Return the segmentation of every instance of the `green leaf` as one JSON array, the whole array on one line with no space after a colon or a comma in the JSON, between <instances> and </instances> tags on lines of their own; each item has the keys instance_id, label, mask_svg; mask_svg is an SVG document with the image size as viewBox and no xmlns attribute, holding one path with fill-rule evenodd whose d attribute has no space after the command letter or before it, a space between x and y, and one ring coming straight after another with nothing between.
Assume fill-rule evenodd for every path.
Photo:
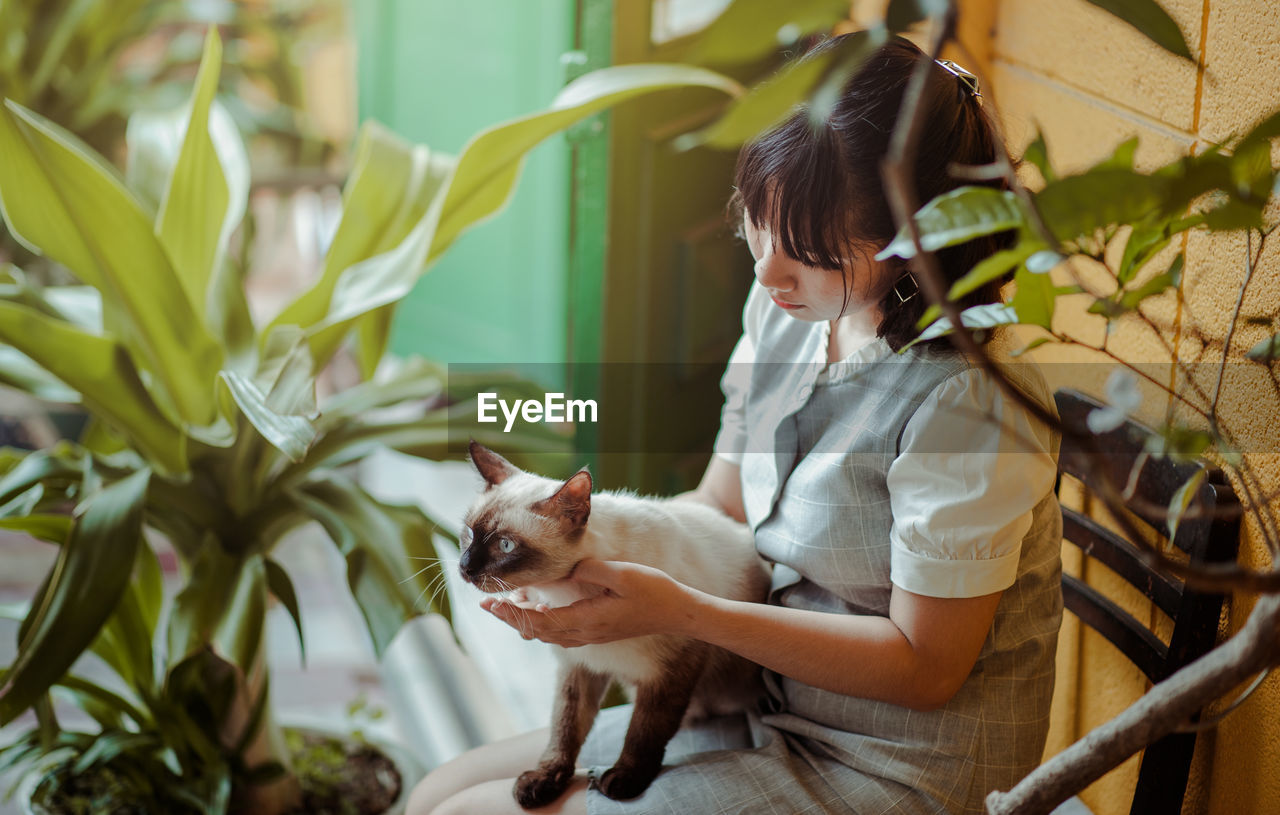
<instances>
[{"instance_id":1,"label":"green leaf","mask_svg":"<svg viewBox=\"0 0 1280 815\"><path fill-rule=\"evenodd\" d=\"M1042 132L1038 130L1035 139L1026 147L1022 156L1023 160L1028 161L1038 168L1044 181L1049 184L1055 181L1057 177L1050 164L1045 140Z\"/></svg>"},{"instance_id":2,"label":"green leaf","mask_svg":"<svg viewBox=\"0 0 1280 815\"><path fill-rule=\"evenodd\" d=\"M507 434L500 425L478 422L476 402L469 400L429 412L421 418L407 421L371 422L350 422L340 425L317 441L304 461L294 464L279 475L280 484L291 485L318 468L333 468L359 460L379 449L388 449L426 459L439 460L461 456L470 437L485 444L517 448L525 452L566 452L570 441L568 437L544 424L519 426Z\"/></svg>"},{"instance_id":3,"label":"green leaf","mask_svg":"<svg viewBox=\"0 0 1280 815\"><path fill-rule=\"evenodd\" d=\"M107 689L97 682L91 682L82 678L69 674L60 679L56 686L69 694L78 705L106 727L110 723L118 727L122 725L121 716L128 716L137 725L145 728L150 722L149 717L139 709L137 705L123 696Z\"/></svg>"},{"instance_id":4,"label":"green leaf","mask_svg":"<svg viewBox=\"0 0 1280 815\"><path fill-rule=\"evenodd\" d=\"M420 588L430 577L414 568L408 558L408 550L420 550L424 540L429 542L433 526L419 511L402 507L395 511L374 499L352 482L336 475L325 480L304 484L292 494L300 507L321 524L347 561L349 586L366 622L377 654L381 656L405 621L429 609L418 607Z\"/></svg>"},{"instance_id":5,"label":"green leaf","mask_svg":"<svg viewBox=\"0 0 1280 815\"><path fill-rule=\"evenodd\" d=\"M221 48L215 29L210 29L191 101L176 110L160 112L142 111L130 116L127 133L129 148L126 178L137 193L158 204L157 231L197 311L205 312L208 327L223 339L230 356L242 357L252 349L253 333L240 272L224 260L230 236L245 214L250 183L248 156L233 118L213 95L217 87Z\"/></svg>"},{"instance_id":6,"label":"green leaf","mask_svg":"<svg viewBox=\"0 0 1280 815\"><path fill-rule=\"evenodd\" d=\"M374 380L361 383L337 393L324 402L317 425L321 432L326 433L354 418L358 418L371 411L410 400L424 401L438 397L443 393L446 382L447 371L441 364L419 357L393 361L385 374Z\"/></svg>"},{"instance_id":7,"label":"green leaf","mask_svg":"<svg viewBox=\"0 0 1280 815\"><path fill-rule=\"evenodd\" d=\"M1175 539L1180 522L1199 490L1207 475L1207 469L1201 468L1196 470L1190 478L1180 486L1171 498L1168 508L1166 521L1170 542Z\"/></svg>"},{"instance_id":8,"label":"green leaf","mask_svg":"<svg viewBox=\"0 0 1280 815\"><path fill-rule=\"evenodd\" d=\"M1280 358L1280 334L1274 334L1269 337L1257 343L1245 353L1245 357L1253 361L1268 364L1275 360Z\"/></svg>"},{"instance_id":9,"label":"green leaf","mask_svg":"<svg viewBox=\"0 0 1280 815\"><path fill-rule=\"evenodd\" d=\"M763 58L794 42L806 34L830 31L836 23L849 17L848 0L789 0L783 3L772 0L735 0L698 36L689 59L700 64L739 64Z\"/></svg>"},{"instance_id":10,"label":"green leaf","mask_svg":"<svg viewBox=\"0 0 1280 815\"><path fill-rule=\"evenodd\" d=\"M1119 169L1132 171L1134 167L1134 157L1140 140L1136 135L1116 146L1111 156L1095 165L1091 170Z\"/></svg>"},{"instance_id":11,"label":"green leaf","mask_svg":"<svg viewBox=\"0 0 1280 815\"><path fill-rule=\"evenodd\" d=\"M172 269L147 217L134 199L101 160L66 131L11 101L0 110L0 152L7 157L0 165L0 208L12 231L26 243L63 264L103 294L108 327L159 381L181 417L192 424L205 425L215 418L211 397L214 373L220 368L222 352L205 328Z\"/></svg>"},{"instance_id":12,"label":"green leaf","mask_svg":"<svg viewBox=\"0 0 1280 815\"><path fill-rule=\"evenodd\" d=\"M1002 232L1024 226L1025 212L1015 193L986 187L969 186L956 189L936 197L921 208L914 217L920 233L921 244L927 252L966 242L977 237ZM877 261L895 256L907 259L914 257L917 252L906 228L900 230L892 242L876 255Z\"/></svg>"},{"instance_id":13,"label":"green leaf","mask_svg":"<svg viewBox=\"0 0 1280 815\"><path fill-rule=\"evenodd\" d=\"M252 669L260 648L266 609L267 580L263 558L256 554L242 555L228 552L221 543L210 535L205 538L191 570L201 578L188 582L175 600L167 632L169 664L176 667L205 653L230 662L244 671Z\"/></svg>"},{"instance_id":14,"label":"green leaf","mask_svg":"<svg viewBox=\"0 0 1280 815\"><path fill-rule=\"evenodd\" d=\"M778 73L751 88L747 93L734 101L714 123L698 131L679 137L675 142L675 147L682 150L701 145L724 148L735 148L773 127L795 111L819 85L823 85L831 78L837 91L847 78L888 36L881 28L854 34L837 48L796 60L783 67Z\"/></svg>"},{"instance_id":15,"label":"green leaf","mask_svg":"<svg viewBox=\"0 0 1280 815\"><path fill-rule=\"evenodd\" d=\"M1054 343L1059 342L1056 338L1041 336L1033 339L1024 346L1010 352L1011 357L1018 357L1042 345L1053 342Z\"/></svg>"},{"instance_id":16,"label":"green leaf","mask_svg":"<svg viewBox=\"0 0 1280 815\"><path fill-rule=\"evenodd\" d=\"M1056 302L1056 294L1052 281L1047 275L1031 273L1022 268L1015 275L1016 292L1010 303L1017 315L1017 323L1037 325L1050 330Z\"/></svg>"},{"instance_id":17,"label":"green leaf","mask_svg":"<svg viewBox=\"0 0 1280 815\"><path fill-rule=\"evenodd\" d=\"M1158 217L1144 219L1135 223L1127 240L1121 262L1117 270L1117 280L1120 285L1127 284L1150 258L1167 246L1173 235L1177 234L1199 225L1205 220L1203 215L1194 215L1186 218L1170 217Z\"/></svg>"},{"instance_id":18,"label":"green leaf","mask_svg":"<svg viewBox=\"0 0 1280 815\"><path fill-rule=\"evenodd\" d=\"M1047 274L1068 258L1054 250L1046 249L1040 249L1027 258L1024 265L1028 272L1036 274Z\"/></svg>"},{"instance_id":19,"label":"green leaf","mask_svg":"<svg viewBox=\"0 0 1280 815\"><path fill-rule=\"evenodd\" d=\"M739 96L743 89L735 80L718 73L686 65L649 63L606 67L581 76L563 88L552 103L552 109L493 127L477 135L464 148L448 186L430 253L430 260L436 259L467 229L498 211L510 197L524 158L528 151L549 136L590 115L628 100L650 93L678 88L707 88L732 96Z\"/></svg>"},{"instance_id":20,"label":"green leaf","mask_svg":"<svg viewBox=\"0 0 1280 815\"><path fill-rule=\"evenodd\" d=\"M245 209L247 192L247 167L240 165L245 174L236 184L236 200L210 132L210 111L218 86L222 49L216 27L210 27L205 40L204 51L189 107L182 144L157 215L156 231L192 303L202 312L208 296L212 277L222 264L228 241Z\"/></svg>"},{"instance_id":21,"label":"green leaf","mask_svg":"<svg viewBox=\"0 0 1280 815\"><path fill-rule=\"evenodd\" d=\"M1132 26L1149 39L1174 55L1193 61L1188 46L1178 25L1155 0L1087 0L1091 3L1103 9Z\"/></svg>"},{"instance_id":22,"label":"green leaf","mask_svg":"<svg viewBox=\"0 0 1280 815\"><path fill-rule=\"evenodd\" d=\"M6 504L25 491L39 484L57 483L70 484L80 482L84 458L83 450L68 442L60 442L51 448L28 453L20 458L0 480L0 504Z\"/></svg>"},{"instance_id":23,"label":"green leaf","mask_svg":"<svg viewBox=\"0 0 1280 815\"><path fill-rule=\"evenodd\" d=\"M127 587L142 534L142 517L150 475L145 469L103 490L89 501L41 589L21 632L18 656L0 688L0 725L9 723L49 689L93 641L104 622L114 610Z\"/></svg>"},{"instance_id":24,"label":"green leaf","mask_svg":"<svg viewBox=\"0 0 1280 815\"><path fill-rule=\"evenodd\" d=\"M1149 436L1144 446L1145 451L1157 458L1169 457L1176 461L1185 463L1195 461L1209 449L1213 443L1213 436L1203 431L1182 427L1166 427L1162 434Z\"/></svg>"},{"instance_id":25,"label":"green leaf","mask_svg":"<svg viewBox=\"0 0 1280 815\"><path fill-rule=\"evenodd\" d=\"M1236 198L1227 198L1219 204L1203 213L1203 222L1211 231L1232 231L1263 228L1263 211L1266 201L1248 203Z\"/></svg>"},{"instance_id":26,"label":"green leaf","mask_svg":"<svg viewBox=\"0 0 1280 815\"><path fill-rule=\"evenodd\" d=\"M1003 303L993 303L970 307L961 312L961 324L969 329L991 328L1020 322L1017 314L1011 306ZM950 320L943 316L926 328L920 336L899 351L904 351L916 343L941 337L951 333L952 327Z\"/></svg>"},{"instance_id":27,"label":"green leaf","mask_svg":"<svg viewBox=\"0 0 1280 815\"><path fill-rule=\"evenodd\" d=\"M71 404L80 402L80 394L57 379L26 355L13 348L0 346L0 384L22 391L44 401Z\"/></svg>"},{"instance_id":28,"label":"green leaf","mask_svg":"<svg viewBox=\"0 0 1280 815\"><path fill-rule=\"evenodd\" d=\"M108 763L123 753L156 749L160 746L154 733L134 733L126 731L111 731L98 735L94 740L93 745L78 758L71 770L72 775L82 774L95 765Z\"/></svg>"},{"instance_id":29,"label":"green leaf","mask_svg":"<svg viewBox=\"0 0 1280 815\"><path fill-rule=\"evenodd\" d=\"M427 214L428 209L444 187L457 162L453 157L408 144L374 122L368 122L361 128L352 170L343 193L343 213L324 263L319 281L287 307L274 319L262 336L269 339L279 327L292 324L306 329L323 319L330 308L335 288L347 268L398 247ZM326 357L316 353L317 368Z\"/></svg>"},{"instance_id":30,"label":"green leaf","mask_svg":"<svg viewBox=\"0 0 1280 815\"><path fill-rule=\"evenodd\" d=\"M41 540L57 544L63 543L67 538L72 526L72 519L64 515L35 514L19 517L8 517L0 518L0 529L25 533Z\"/></svg>"},{"instance_id":31,"label":"green leaf","mask_svg":"<svg viewBox=\"0 0 1280 815\"><path fill-rule=\"evenodd\" d=\"M157 406L124 347L115 340L90 334L74 326L12 303L0 302L0 338L31 358L55 377L80 393L85 406L132 440L137 449L164 473L186 472L186 437Z\"/></svg>"},{"instance_id":32,"label":"green leaf","mask_svg":"<svg viewBox=\"0 0 1280 815\"><path fill-rule=\"evenodd\" d=\"M305 330L316 360L327 360L359 320L369 314L397 302L410 292L420 276L427 259L435 224L434 216L425 216L399 245L390 250L347 267L336 280L328 314Z\"/></svg>"},{"instance_id":33,"label":"green leaf","mask_svg":"<svg viewBox=\"0 0 1280 815\"><path fill-rule=\"evenodd\" d=\"M304 334L296 325L278 326L267 339L254 381L258 388L266 393L265 404L278 414L315 419L318 414L316 403L316 380L309 347Z\"/></svg>"},{"instance_id":34,"label":"green leaf","mask_svg":"<svg viewBox=\"0 0 1280 815\"><path fill-rule=\"evenodd\" d=\"M279 414L266 405L266 397L251 380L234 371L222 371L220 377L239 409L265 440L281 451L292 461L299 461L304 458L311 443L315 439L316 433L311 421L301 416Z\"/></svg>"},{"instance_id":35,"label":"green leaf","mask_svg":"<svg viewBox=\"0 0 1280 815\"><path fill-rule=\"evenodd\" d=\"M957 301L990 282L1002 278L1026 259L1045 247L1041 242L1033 240L1025 240L1013 248L999 251L985 258L952 285L947 294L948 301ZM941 314L941 307L932 304L923 314L917 324L917 328L923 328L934 322Z\"/></svg>"},{"instance_id":36,"label":"green leaf","mask_svg":"<svg viewBox=\"0 0 1280 815\"><path fill-rule=\"evenodd\" d=\"M390 338L391 328L395 310L395 303L370 312L358 325L357 359L362 377L367 380L373 377L379 365L383 361Z\"/></svg>"},{"instance_id":37,"label":"green leaf","mask_svg":"<svg viewBox=\"0 0 1280 815\"><path fill-rule=\"evenodd\" d=\"M102 658L118 673L128 686L150 691L154 688L154 666L152 645L163 597L162 575L157 558L149 546L140 545L138 551L133 577L111 617L103 627L92 647L93 652Z\"/></svg>"},{"instance_id":38,"label":"green leaf","mask_svg":"<svg viewBox=\"0 0 1280 815\"><path fill-rule=\"evenodd\" d=\"M1055 236L1064 241L1091 235L1098 229L1114 224L1131 223L1146 218L1152 213L1162 211L1169 186L1168 179L1117 168L1104 168L1079 175L1061 178L1047 186L1034 197L1040 214Z\"/></svg>"},{"instance_id":39,"label":"green leaf","mask_svg":"<svg viewBox=\"0 0 1280 815\"><path fill-rule=\"evenodd\" d=\"M1129 310L1136 308L1143 300L1161 294L1170 288L1175 288L1179 285L1184 264L1185 256L1181 252L1176 255L1169 268L1165 272L1155 276L1135 289L1125 291L1121 294L1119 302L1122 309Z\"/></svg>"},{"instance_id":40,"label":"green leaf","mask_svg":"<svg viewBox=\"0 0 1280 815\"><path fill-rule=\"evenodd\" d=\"M276 597L289 613L296 627L302 661L305 667L306 658L305 643L303 635L302 624L296 591L288 574L282 566L274 560L266 559L265 565L268 587L272 595Z\"/></svg>"}]
</instances>

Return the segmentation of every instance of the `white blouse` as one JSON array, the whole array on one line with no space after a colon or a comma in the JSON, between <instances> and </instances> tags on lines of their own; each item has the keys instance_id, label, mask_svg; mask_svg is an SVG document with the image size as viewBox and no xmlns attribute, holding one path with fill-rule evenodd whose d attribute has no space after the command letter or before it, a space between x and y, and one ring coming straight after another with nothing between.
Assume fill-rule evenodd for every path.
<instances>
[{"instance_id":1,"label":"white blouse","mask_svg":"<svg viewBox=\"0 0 1280 815\"><path fill-rule=\"evenodd\" d=\"M919 595L951 598L980 596L1009 588L1017 576L1022 540L1032 525L1032 510L1051 489L1057 474L1052 431L1009 398L986 372L974 366L940 382L907 422L887 478L893 521L890 533L892 584ZM744 412L751 363L773 355L757 353L753 327L763 316L762 309L775 307L754 288L744 316L746 331L735 350L722 384L726 398L715 454L740 467L747 441ZM812 386L819 387L848 367L869 364L891 352L883 340L876 340L837 363L820 367Z\"/></svg>"}]
</instances>

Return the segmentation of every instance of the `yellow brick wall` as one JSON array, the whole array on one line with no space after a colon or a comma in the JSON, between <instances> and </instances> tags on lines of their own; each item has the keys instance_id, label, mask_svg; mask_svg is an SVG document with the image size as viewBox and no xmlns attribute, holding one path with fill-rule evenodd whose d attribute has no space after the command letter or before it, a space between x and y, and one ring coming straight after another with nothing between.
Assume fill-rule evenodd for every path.
<instances>
[{"instance_id":1,"label":"yellow brick wall","mask_svg":"<svg viewBox=\"0 0 1280 815\"><path fill-rule=\"evenodd\" d=\"M1078 170L1108 155L1118 142L1139 136L1138 165L1152 167L1240 132L1280 105L1280 3L1269 0L1160 0L1182 30L1200 66L1172 57L1085 0L970 0L960 5L971 22L961 30L988 77L988 93L997 106L1011 149L1019 155L1037 128L1045 134L1053 164L1061 171ZM1193 236L1168 250L1187 252L1182 289L1151 308L1152 315L1164 326L1161 339L1142 326L1126 325L1112 335L1108 345L1129 360L1153 364L1164 382L1178 387L1179 375L1170 361L1169 347L1189 358L1203 351L1195 333L1222 339L1241 286L1246 248L1244 236ZM1280 812L1280 680L1272 678L1216 731L1200 737L1184 812L1223 815ZM1114 714L1144 690L1143 679L1108 648L1068 623L1062 633L1050 755ZM1249 438L1265 493L1280 491L1280 456L1262 450L1276 447L1276 400L1260 400L1244 366L1236 366L1225 378L1224 417ZM1036 352L1054 381L1102 393L1103 367L1057 364L1092 360L1092 356L1046 345ZM1242 312L1273 317L1280 313L1280 249L1269 246L1249 290ZM1124 814L1137 770L1133 760L1087 789L1083 799L1100 815ZM1078 303L1059 311L1054 327L1096 343L1103 326ZM1242 544L1242 561L1255 565L1268 563L1255 529L1249 528ZM1230 603L1226 632L1237 630L1253 605L1250 596L1236 596ZM1237 332L1234 347L1248 347L1266 335L1263 326L1249 326ZM1152 390L1145 406L1149 419L1162 417L1168 403Z\"/></svg>"}]
</instances>

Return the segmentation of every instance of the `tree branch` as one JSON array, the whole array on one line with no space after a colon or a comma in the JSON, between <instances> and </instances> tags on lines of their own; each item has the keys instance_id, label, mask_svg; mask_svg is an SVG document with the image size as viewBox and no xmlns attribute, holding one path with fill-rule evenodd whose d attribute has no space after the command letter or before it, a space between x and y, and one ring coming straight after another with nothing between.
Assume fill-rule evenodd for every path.
<instances>
[{"instance_id":1,"label":"tree branch","mask_svg":"<svg viewBox=\"0 0 1280 815\"><path fill-rule=\"evenodd\" d=\"M1033 771L1008 792L991 792L985 801L989 815L1038 815L1046 813L1141 749L1180 728L1208 703L1222 696L1260 670L1280 662L1280 597L1269 595L1260 599L1245 626L1231 639L1157 685L1133 705Z\"/></svg>"}]
</instances>

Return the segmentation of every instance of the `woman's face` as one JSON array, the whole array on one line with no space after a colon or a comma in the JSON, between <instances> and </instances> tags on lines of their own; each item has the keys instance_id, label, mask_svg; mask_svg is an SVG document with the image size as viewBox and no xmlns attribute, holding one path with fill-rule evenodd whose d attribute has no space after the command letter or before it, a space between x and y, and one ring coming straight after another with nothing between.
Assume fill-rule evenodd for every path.
<instances>
[{"instance_id":1,"label":"woman's face","mask_svg":"<svg viewBox=\"0 0 1280 815\"><path fill-rule=\"evenodd\" d=\"M797 319L809 321L832 320L876 308L887 288L880 266L863 253L851 253L846 269L827 269L808 266L785 253L769 228L757 228L744 211L743 233L755 262L755 274L758 281L768 292L776 305Z\"/></svg>"}]
</instances>

